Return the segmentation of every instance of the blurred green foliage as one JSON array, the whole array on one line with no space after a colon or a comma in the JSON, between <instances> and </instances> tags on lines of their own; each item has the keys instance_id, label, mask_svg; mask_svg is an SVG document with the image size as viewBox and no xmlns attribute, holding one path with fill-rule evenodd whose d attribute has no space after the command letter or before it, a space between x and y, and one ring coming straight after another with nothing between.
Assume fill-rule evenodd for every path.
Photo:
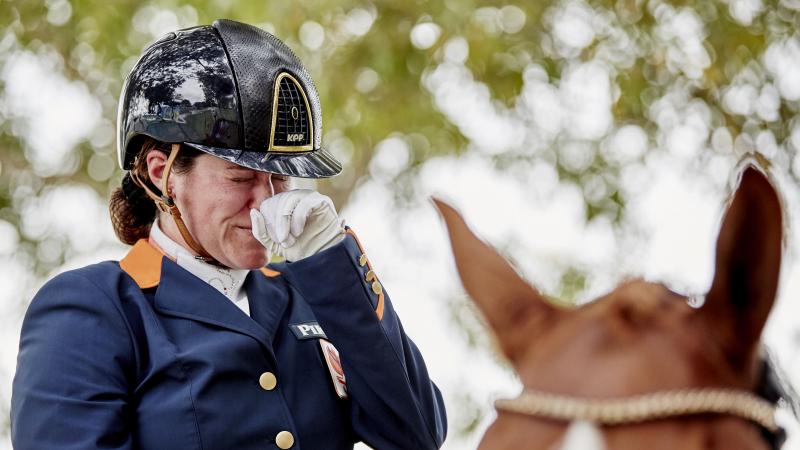
<instances>
[{"instance_id":1,"label":"blurred green foliage","mask_svg":"<svg viewBox=\"0 0 800 450\"><path fill-rule=\"evenodd\" d=\"M268 29L288 43L305 62L316 81L322 98L326 140L346 158L346 171L340 176L319 186L340 205L368 172L374 145L391 134L418 137L410 140L412 169L435 154L462 152L468 140L440 111L420 80L443 61L443 47L451 38L460 37L469 45L465 64L477 82L485 84L495 102L512 107L521 91L524 70L532 63L543 67L555 85L569 61L591 60L607 37L600 35L576 55L566 55L554 50L552 31L554 9L574 2L560 1L522 2L514 6L498 1L324 1L260 2L209 0L188 2L173 0L143 2L131 1L4 0L0 5L0 25L5 32L0 62L5 62L12 52L27 50L37 54L55 52L62 62L57 67L67 79L82 81L100 103L102 117L113 124L118 93L125 74L143 48L158 37L153 31L170 23L180 27L209 23L220 16L252 23ZM791 2L770 2L749 26L732 19L726 2L674 2L671 7L692 9L705 23L705 49L713 59L699 80L693 80L692 94L713 106L735 137L751 118L729 114L719 108L720 88L729 84L742 67L756 60L770 40L792 34L798 18ZM614 71L618 95L612 109L616 123L636 123L651 131L655 125L645 117L649 104L686 76L666 67L663 43L659 43L653 3L639 0L589 1L587 6L628 33L639 47L634 64ZM26 155L24 137L12 130L16 111L4 111L0 118L0 217L18 227L21 213L13 203L13 192L25 178L30 185L28 195L38 195L44 187L63 182L85 183L104 196L119 182L119 172L105 179L89 176L88 165L94 153L114 155L113 141L99 148L91 144L91 135L74 150L80 161L69 172L38 178ZM415 48L409 36L415 24L434 22L440 34L428 48ZM772 130L779 142L788 136L786 122L797 112L793 103L781 109L781 121L755 124ZM321 26L325 36L321 44L313 49L301 44L302 28L310 23ZM586 214L590 217L616 202L610 189L607 202L589 205ZM591 166L591 171L608 172L607 163L599 157ZM59 265L59 258L42 268L32 260L40 275ZM23 249L34 252L37 243L28 241L22 233ZM583 175L560 170L580 183ZM359 76L366 80L359 91ZM21 178L22 171L33 175Z\"/></svg>"}]
</instances>

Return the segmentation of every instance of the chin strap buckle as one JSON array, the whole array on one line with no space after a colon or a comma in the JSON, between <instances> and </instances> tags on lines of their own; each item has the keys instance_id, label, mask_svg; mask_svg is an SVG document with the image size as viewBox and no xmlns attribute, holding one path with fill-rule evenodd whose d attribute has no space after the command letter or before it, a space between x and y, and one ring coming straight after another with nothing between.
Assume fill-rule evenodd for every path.
<instances>
[{"instance_id":1,"label":"chin strap buckle","mask_svg":"<svg viewBox=\"0 0 800 450\"><path fill-rule=\"evenodd\" d=\"M163 196L157 200L154 200L157 207L161 212L168 213L172 216L172 212L171 209L175 207L173 202L168 203L165 201Z\"/></svg>"}]
</instances>

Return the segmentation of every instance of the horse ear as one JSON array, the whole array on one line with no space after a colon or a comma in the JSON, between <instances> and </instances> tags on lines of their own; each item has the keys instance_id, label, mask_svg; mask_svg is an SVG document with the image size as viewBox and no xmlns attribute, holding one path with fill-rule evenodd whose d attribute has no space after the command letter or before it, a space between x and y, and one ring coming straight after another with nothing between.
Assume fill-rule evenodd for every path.
<instances>
[{"instance_id":1,"label":"horse ear","mask_svg":"<svg viewBox=\"0 0 800 450\"><path fill-rule=\"evenodd\" d=\"M497 336L501 347L511 361L515 361L520 351L529 345L530 336L518 329L532 319L538 323L545 324L549 317L556 309L546 303L541 295L518 275L512 267L499 253L475 236L458 212L445 202L434 198L433 201L440 212L447 226L457 268L462 282L467 292L487 319L489 325Z\"/></svg>"},{"instance_id":2,"label":"horse ear","mask_svg":"<svg viewBox=\"0 0 800 450\"><path fill-rule=\"evenodd\" d=\"M700 312L712 333L735 369L747 369L757 351L761 333L776 297L781 261L783 231L781 202L777 193L766 176L752 165L748 165L741 174L740 183L725 214L717 241L715 274L710 291Z\"/></svg>"}]
</instances>

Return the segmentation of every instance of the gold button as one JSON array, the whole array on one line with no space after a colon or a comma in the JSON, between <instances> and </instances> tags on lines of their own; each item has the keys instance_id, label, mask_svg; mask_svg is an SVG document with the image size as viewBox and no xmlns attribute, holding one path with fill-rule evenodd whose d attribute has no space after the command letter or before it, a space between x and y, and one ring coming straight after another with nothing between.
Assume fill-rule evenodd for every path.
<instances>
[{"instance_id":1,"label":"gold button","mask_svg":"<svg viewBox=\"0 0 800 450\"><path fill-rule=\"evenodd\" d=\"M373 270L370 270L366 273L365 278L367 282L372 281L376 279L376 276Z\"/></svg>"},{"instance_id":2,"label":"gold button","mask_svg":"<svg viewBox=\"0 0 800 450\"><path fill-rule=\"evenodd\" d=\"M275 375L270 372L264 372L259 378L259 383L261 387L265 390L271 390L275 388L277 384L277 380Z\"/></svg>"},{"instance_id":3,"label":"gold button","mask_svg":"<svg viewBox=\"0 0 800 450\"><path fill-rule=\"evenodd\" d=\"M376 281L372 283L372 288L373 292L377 295L380 295L382 292L382 285L377 281Z\"/></svg>"},{"instance_id":4,"label":"gold button","mask_svg":"<svg viewBox=\"0 0 800 450\"><path fill-rule=\"evenodd\" d=\"M276 436L276 445L281 449L288 449L293 446L294 442L294 437L290 432L286 431L280 431Z\"/></svg>"},{"instance_id":5,"label":"gold button","mask_svg":"<svg viewBox=\"0 0 800 450\"><path fill-rule=\"evenodd\" d=\"M362 267L366 265L367 263L367 256L364 254L362 254L359 259L359 263Z\"/></svg>"}]
</instances>

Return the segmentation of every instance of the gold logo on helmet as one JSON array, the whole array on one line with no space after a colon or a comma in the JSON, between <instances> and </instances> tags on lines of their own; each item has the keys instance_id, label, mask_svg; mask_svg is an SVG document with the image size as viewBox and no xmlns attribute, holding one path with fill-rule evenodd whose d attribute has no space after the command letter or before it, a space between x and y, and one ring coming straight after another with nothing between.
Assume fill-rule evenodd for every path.
<instances>
[{"instance_id":1,"label":"gold logo on helmet","mask_svg":"<svg viewBox=\"0 0 800 450\"><path fill-rule=\"evenodd\" d=\"M305 91L297 79L288 73L284 72L277 76L273 89L273 102L271 120L269 148L267 152L303 152L313 150L314 140L314 127L312 111Z\"/></svg>"}]
</instances>

